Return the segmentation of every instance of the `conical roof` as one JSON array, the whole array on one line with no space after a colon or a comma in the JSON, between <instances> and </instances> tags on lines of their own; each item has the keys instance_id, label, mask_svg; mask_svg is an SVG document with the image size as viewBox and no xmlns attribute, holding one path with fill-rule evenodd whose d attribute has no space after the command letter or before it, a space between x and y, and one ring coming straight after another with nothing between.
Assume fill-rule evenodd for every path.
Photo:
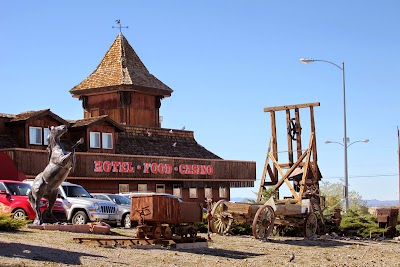
<instances>
[{"instance_id":1,"label":"conical roof","mask_svg":"<svg viewBox=\"0 0 400 267\"><path fill-rule=\"evenodd\" d=\"M120 32L96 69L82 82L70 90L70 93L75 97L103 92L116 91L139 91L166 97L170 96L173 90L159 80L149 72L127 40Z\"/></svg>"}]
</instances>

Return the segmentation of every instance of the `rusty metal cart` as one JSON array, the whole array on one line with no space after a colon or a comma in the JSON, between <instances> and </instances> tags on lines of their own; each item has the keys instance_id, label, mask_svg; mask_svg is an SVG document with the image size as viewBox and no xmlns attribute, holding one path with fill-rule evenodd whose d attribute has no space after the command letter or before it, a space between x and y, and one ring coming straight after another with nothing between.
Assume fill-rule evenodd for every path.
<instances>
[{"instance_id":1,"label":"rusty metal cart","mask_svg":"<svg viewBox=\"0 0 400 267\"><path fill-rule=\"evenodd\" d=\"M319 182L322 176L318 167L317 160L316 135L314 117L314 107L321 105L318 103L313 103L272 107L264 108L264 112L269 112L271 119L271 136L259 190L257 201L261 201L263 197L263 193L267 186L272 186L275 192L276 212L275 226L288 226L303 227L305 237L311 237L315 235L318 229L322 232L325 224L322 214L323 200L320 196L319 187ZM285 133L287 137L286 145L284 151L278 151L276 111L285 111L286 126ZM309 108L310 129L304 132L309 133L309 140L308 145L304 150L302 147L302 134L303 130L300 123L300 109L305 109ZM280 187L285 183L291 194L291 196L280 198ZM278 161L281 152L288 154L288 162L283 163ZM294 109L294 118L291 114ZM295 148L292 146L295 142ZM267 173L269 177L267 180Z\"/></svg>"},{"instance_id":2,"label":"rusty metal cart","mask_svg":"<svg viewBox=\"0 0 400 267\"><path fill-rule=\"evenodd\" d=\"M244 222L252 224L252 233L255 238L260 239L266 239L273 231L275 215L273 207L273 203L264 204L264 205L244 203L237 203L224 200L219 200L214 206L211 213L212 217L211 224L212 232L220 234L227 234L229 231L233 222Z\"/></svg>"},{"instance_id":3,"label":"rusty metal cart","mask_svg":"<svg viewBox=\"0 0 400 267\"><path fill-rule=\"evenodd\" d=\"M140 238L146 238L161 239L159 238L170 239L174 234L182 237L196 237L197 233L194 223L202 221L202 208L198 203L184 202L180 201L177 197L169 194L159 193L134 193L130 195L131 199L131 221L138 224L137 229L137 236Z\"/></svg>"}]
</instances>

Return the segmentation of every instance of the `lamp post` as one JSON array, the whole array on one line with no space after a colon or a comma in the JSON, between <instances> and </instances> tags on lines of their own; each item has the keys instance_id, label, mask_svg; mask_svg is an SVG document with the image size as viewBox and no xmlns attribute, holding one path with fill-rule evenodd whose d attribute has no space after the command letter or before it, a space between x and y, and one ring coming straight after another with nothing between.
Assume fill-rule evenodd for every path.
<instances>
[{"instance_id":1,"label":"lamp post","mask_svg":"<svg viewBox=\"0 0 400 267\"><path fill-rule=\"evenodd\" d=\"M342 143L328 140L324 142L327 144L334 143L338 144L342 146L347 150L352 144L360 142L368 143L369 141L368 139L365 139L361 140L355 141L345 145L345 143ZM349 208L348 188L348 176L346 176L345 179L345 212L347 212ZM347 163L347 158L345 160L346 163ZM345 172L345 174L347 174L347 170ZM346 153L346 158L347 157L347 152ZM346 169L347 168L347 164L346 165ZM348 139L347 141L349 141Z\"/></svg>"},{"instance_id":2,"label":"lamp post","mask_svg":"<svg viewBox=\"0 0 400 267\"><path fill-rule=\"evenodd\" d=\"M315 62L324 62L333 65L341 70L342 74L342 78L343 98L343 119L344 137L343 141L344 153L344 180L345 186L344 184L345 198L345 212L347 212L349 206L348 193L348 176L347 155L347 147L348 149L347 141L347 137L346 116L346 107L345 86L345 69L344 62L342 62L341 66L334 63L326 60L322 60L305 58L301 58L299 63L306 64L307 64Z\"/></svg>"}]
</instances>

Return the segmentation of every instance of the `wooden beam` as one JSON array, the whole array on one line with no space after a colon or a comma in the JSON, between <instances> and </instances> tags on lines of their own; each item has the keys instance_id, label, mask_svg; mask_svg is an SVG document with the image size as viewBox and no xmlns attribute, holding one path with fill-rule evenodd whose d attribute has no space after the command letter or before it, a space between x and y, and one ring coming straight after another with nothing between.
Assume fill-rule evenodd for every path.
<instances>
[{"instance_id":1,"label":"wooden beam","mask_svg":"<svg viewBox=\"0 0 400 267\"><path fill-rule=\"evenodd\" d=\"M317 162L317 155L316 138L315 122L314 119L314 111L313 107L310 107L310 111L311 127L311 133L315 134L314 135L314 139L312 147L313 159L314 162Z\"/></svg>"},{"instance_id":2,"label":"wooden beam","mask_svg":"<svg viewBox=\"0 0 400 267\"><path fill-rule=\"evenodd\" d=\"M270 152L272 143L272 139L271 137L269 144L266 157L265 162L261 179L259 191L257 196L257 200L258 202L261 201L263 188L264 188L265 181L267 169L269 166L268 160L268 156ZM269 170L268 171L269 173Z\"/></svg>"},{"instance_id":3,"label":"wooden beam","mask_svg":"<svg viewBox=\"0 0 400 267\"><path fill-rule=\"evenodd\" d=\"M300 133L296 136L297 138L297 143L296 141L297 147L297 157L298 159L301 155L302 153L302 149L301 132L301 128L300 117L299 110L297 107L295 110L295 118L296 122L298 125Z\"/></svg>"},{"instance_id":4,"label":"wooden beam","mask_svg":"<svg viewBox=\"0 0 400 267\"><path fill-rule=\"evenodd\" d=\"M278 106L272 107L268 107L264 108L264 112L278 111L290 109L301 108L305 108L309 107L320 106L320 104L319 102L316 102L312 103L300 104L294 105Z\"/></svg>"},{"instance_id":5,"label":"wooden beam","mask_svg":"<svg viewBox=\"0 0 400 267\"><path fill-rule=\"evenodd\" d=\"M270 114L271 120L271 124L272 142L272 151L274 159L276 159L277 162L278 160L278 147L277 143L276 126L276 120L275 113L273 110ZM278 172L276 168L274 166L274 176L277 177L278 177Z\"/></svg>"},{"instance_id":6,"label":"wooden beam","mask_svg":"<svg viewBox=\"0 0 400 267\"><path fill-rule=\"evenodd\" d=\"M288 148L288 153L289 165L292 165L293 163L293 148L291 136L290 131L290 124L291 120L290 115L290 109L286 110L286 118L287 130Z\"/></svg>"}]
</instances>

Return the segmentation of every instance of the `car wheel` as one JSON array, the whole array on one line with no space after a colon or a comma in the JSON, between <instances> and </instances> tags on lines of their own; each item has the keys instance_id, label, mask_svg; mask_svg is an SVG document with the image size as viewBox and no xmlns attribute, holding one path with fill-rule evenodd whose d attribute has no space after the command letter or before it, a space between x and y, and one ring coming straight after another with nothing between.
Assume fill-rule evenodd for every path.
<instances>
[{"instance_id":1,"label":"car wheel","mask_svg":"<svg viewBox=\"0 0 400 267\"><path fill-rule=\"evenodd\" d=\"M123 227L125 228L129 228L127 229L131 228L131 226L130 213L127 213L124 217L123 222Z\"/></svg>"},{"instance_id":2,"label":"car wheel","mask_svg":"<svg viewBox=\"0 0 400 267\"><path fill-rule=\"evenodd\" d=\"M14 211L13 216L14 219L26 219L27 214L26 213L23 209L18 209Z\"/></svg>"},{"instance_id":3,"label":"car wheel","mask_svg":"<svg viewBox=\"0 0 400 267\"><path fill-rule=\"evenodd\" d=\"M72 219L72 223L74 224L78 224L82 225L87 223L88 221L88 217L85 212L81 211L77 211L79 212L76 212Z\"/></svg>"}]
</instances>

